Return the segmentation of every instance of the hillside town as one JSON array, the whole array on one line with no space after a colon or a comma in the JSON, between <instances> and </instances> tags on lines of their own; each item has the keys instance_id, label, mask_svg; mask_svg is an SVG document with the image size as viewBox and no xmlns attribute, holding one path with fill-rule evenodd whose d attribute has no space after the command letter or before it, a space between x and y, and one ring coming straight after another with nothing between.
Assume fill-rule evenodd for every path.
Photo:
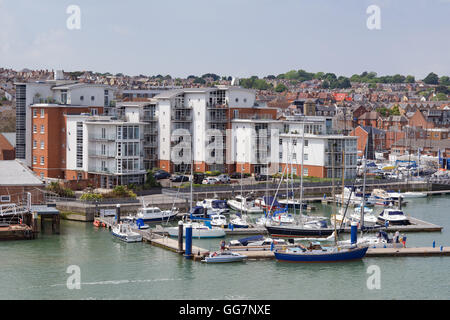
<instances>
[{"instance_id":1,"label":"hillside town","mask_svg":"<svg viewBox=\"0 0 450 320\"><path fill-rule=\"evenodd\" d=\"M262 79L255 77L244 79L207 74L200 77L192 76L185 79L173 79L169 76L135 77L87 72L72 72L26 69L19 71L0 69L0 105L3 129L0 135L0 160L22 159L42 180L76 181L102 188L109 188L119 185L144 185L148 171L157 169L172 173L190 173L190 162L194 166L192 171L203 173L212 171L228 174L243 172L250 175L282 173L286 166L294 174L322 178L340 177L342 164L340 148L335 149L335 171L331 170L330 146L343 143L347 146L345 150L345 178L354 178L357 173L357 160L362 158L367 148L369 159L391 161L420 156L436 160L440 167L446 168L446 159L450 157L450 106L448 77L432 74L422 81L397 79L398 83L353 82L344 77L337 78L334 74L312 74L301 70ZM186 134L192 134L193 159L186 158L185 149L191 145L176 144ZM349 78L360 81L371 74L364 73ZM331 89L327 79L336 79L338 88ZM371 80L387 81L372 72ZM121 135L130 141L118 143ZM255 154L246 151L257 150Z\"/></svg>"}]
</instances>

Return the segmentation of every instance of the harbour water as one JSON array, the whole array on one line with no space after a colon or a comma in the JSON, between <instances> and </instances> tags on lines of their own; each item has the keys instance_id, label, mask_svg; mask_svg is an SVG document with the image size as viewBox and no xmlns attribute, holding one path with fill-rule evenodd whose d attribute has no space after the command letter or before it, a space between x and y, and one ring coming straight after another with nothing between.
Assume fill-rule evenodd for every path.
<instances>
[{"instance_id":1,"label":"harbour water","mask_svg":"<svg viewBox=\"0 0 450 320\"><path fill-rule=\"evenodd\" d=\"M296 264L273 261L251 261L241 264L207 265L186 260L181 256L146 243L127 244L113 238L107 229L95 229L91 224L63 221L60 235L51 235L49 228L34 241L0 242L0 299L218 299L251 299L276 300L299 299L450 299L450 257L367 258L355 262L320 264ZM404 211L412 216L444 227L442 233L408 233L407 246L431 246L434 240L437 246L450 246L450 196L436 196L429 198L409 199ZM81 275L81 289L69 290L66 285L68 277L67 268L72 265L80 266ZM371 290L367 287L368 267L373 265L380 267L381 288ZM193 244L208 249L217 250L220 239L208 240L195 240ZM318 215L330 215L331 209L316 203Z\"/></svg>"}]
</instances>

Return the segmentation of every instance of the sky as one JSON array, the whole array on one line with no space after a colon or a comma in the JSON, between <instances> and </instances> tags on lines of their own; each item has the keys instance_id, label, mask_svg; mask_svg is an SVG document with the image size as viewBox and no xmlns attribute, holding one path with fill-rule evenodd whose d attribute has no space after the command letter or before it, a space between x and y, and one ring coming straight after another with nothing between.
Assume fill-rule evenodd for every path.
<instances>
[{"instance_id":1,"label":"sky","mask_svg":"<svg viewBox=\"0 0 450 320\"><path fill-rule=\"evenodd\" d=\"M0 67L20 70L24 68L75 71L90 70L96 72L124 73L130 75L169 75L176 77L214 73L225 76L241 77L275 75L292 70L303 69L310 72L330 72L346 76L374 70L379 75L395 74L412 75L421 80L431 71L441 75L450 75L450 0L220 0L130 0L126 1L110 0L38 0L0 0ZM81 11L81 29L71 30L67 29L67 20L71 17L66 12L69 5L78 5ZM366 11L371 4L380 7L380 29L371 30L366 26L370 15Z\"/></svg>"}]
</instances>

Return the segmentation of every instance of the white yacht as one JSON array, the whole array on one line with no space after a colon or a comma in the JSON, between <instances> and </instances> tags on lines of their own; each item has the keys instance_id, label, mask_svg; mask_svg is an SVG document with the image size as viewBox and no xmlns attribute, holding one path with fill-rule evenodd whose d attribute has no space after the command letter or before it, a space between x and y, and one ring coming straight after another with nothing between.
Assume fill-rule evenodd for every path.
<instances>
[{"instance_id":1,"label":"white yacht","mask_svg":"<svg viewBox=\"0 0 450 320\"><path fill-rule=\"evenodd\" d=\"M225 231L221 228L213 227L209 227L201 223L193 222L191 223L183 223L183 237L187 236L186 235L186 225L190 224L192 227L192 238L218 238L225 237ZM165 228L169 235L173 237L178 237L178 226L174 227Z\"/></svg>"},{"instance_id":2,"label":"white yacht","mask_svg":"<svg viewBox=\"0 0 450 320\"><path fill-rule=\"evenodd\" d=\"M202 201L197 201L196 206L204 207L207 211L209 216L210 215L219 214L224 214L229 212L229 209L225 200L211 199L205 199Z\"/></svg>"},{"instance_id":3,"label":"white yacht","mask_svg":"<svg viewBox=\"0 0 450 320\"><path fill-rule=\"evenodd\" d=\"M211 221L210 222L212 227L218 227L223 228L227 226L228 224L226 217L223 215L215 214L217 215L211 215L210 217Z\"/></svg>"},{"instance_id":4,"label":"white yacht","mask_svg":"<svg viewBox=\"0 0 450 320\"><path fill-rule=\"evenodd\" d=\"M170 220L176 217L178 213L178 211L174 210L166 210L162 211L160 208L156 207L144 207L140 209L139 210L135 217L137 219L141 219L145 222L166 221Z\"/></svg>"},{"instance_id":5,"label":"white yacht","mask_svg":"<svg viewBox=\"0 0 450 320\"><path fill-rule=\"evenodd\" d=\"M378 222L383 225L387 222L391 225L409 225L410 223L409 218L405 215L403 211L399 209L398 209L387 208L382 211L378 217Z\"/></svg>"},{"instance_id":6,"label":"white yacht","mask_svg":"<svg viewBox=\"0 0 450 320\"><path fill-rule=\"evenodd\" d=\"M249 228L249 224L247 222L245 218L238 216L237 216L230 220L230 224L231 224L233 228Z\"/></svg>"},{"instance_id":7,"label":"white yacht","mask_svg":"<svg viewBox=\"0 0 450 320\"><path fill-rule=\"evenodd\" d=\"M112 228L112 235L118 238L123 241L130 243L131 242L141 242L142 240L142 235L136 232L132 231L131 227L130 225L121 223L117 225Z\"/></svg>"},{"instance_id":8,"label":"white yacht","mask_svg":"<svg viewBox=\"0 0 450 320\"><path fill-rule=\"evenodd\" d=\"M254 201L250 198L245 198L240 195L239 195L232 199L228 200L227 203L232 209L239 212L241 211L245 213L254 214L263 213L263 209L259 207L256 206Z\"/></svg>"}]
</instances>

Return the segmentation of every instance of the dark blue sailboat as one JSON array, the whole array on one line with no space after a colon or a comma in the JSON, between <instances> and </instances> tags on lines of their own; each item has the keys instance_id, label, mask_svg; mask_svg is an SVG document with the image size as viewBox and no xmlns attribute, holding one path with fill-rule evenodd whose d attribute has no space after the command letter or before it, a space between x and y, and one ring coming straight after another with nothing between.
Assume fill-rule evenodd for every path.
<instances>
[{"instance_id":1,"label":"dark blue sailboat","mask_svg":"<svg viewBox=\"0 0 450 320\"><path fill-rule=\"evenodd\" d=\"M308 248L302 247L288 248L284 250L277 250L274 252L276 260L295 262L334 262L354 260L362 259L365 255L369 247L341 248L334 247L324 248L320 244L316 244Z\"/></svg>"}]
</instances>

